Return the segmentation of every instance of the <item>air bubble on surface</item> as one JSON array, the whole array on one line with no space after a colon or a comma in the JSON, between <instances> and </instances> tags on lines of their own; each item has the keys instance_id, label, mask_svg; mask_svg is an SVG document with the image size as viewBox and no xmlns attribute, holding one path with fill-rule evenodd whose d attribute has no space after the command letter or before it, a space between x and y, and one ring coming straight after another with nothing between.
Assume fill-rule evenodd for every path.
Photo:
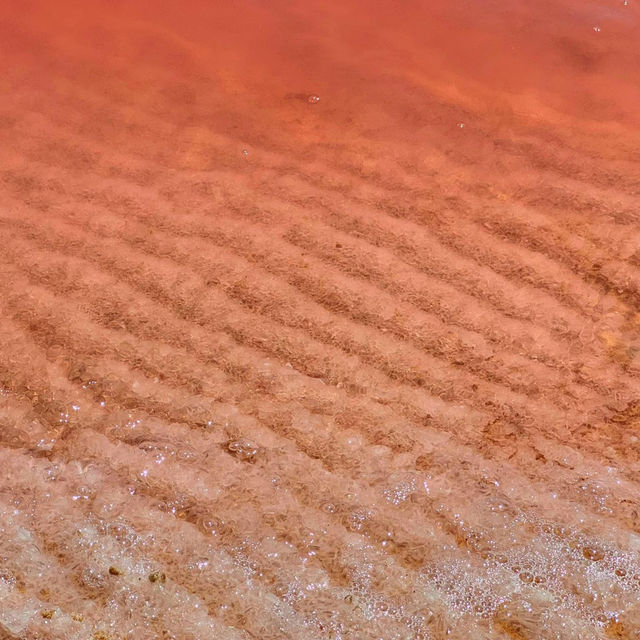
<instances>
[{"instance_id":1,"label":"air bubble on surface","mask_svg":"<svg viewBox=\"0 0 640 640\"><path fill-rule=\"evenodd\" d=\"M237 458L243 461L250 462L254 461L260 450L257 444L247 439L231 440L227 444L227 450Z\"/></svg>"},{"instance_id":2,"label":"air bubble on surface","mask_svg":"<svg viewBox=\"0 0 640 640\"><path fill-rule=\"evenodd\" d=\"M40 451L49 452L53 450L56 441L55 438L42 438L36 443L35 448Z\"/></svg>"},{"instance_id":3,"label":"air bubble on surface","mask_svg":"<svg viewBox=\"0 0 640 640\"><path fill-rule=\"evenodd\" d=\"M319 103L320 99L320 97L319 96L315 94L312 94L308 96L308 99L307 99L310 104L315 104Z\"/></svg>"},{"instance_id":4,"label":"air bubble on surface","mask_svg":"<svg viewBox=\"0 0 640 640\"><path fill-rule=\"evenodd\" d=\"M331 514L336 512L337 508L335 504L331 502L327 501L321 505L321 509L326 513Z\"/></svg>"},{"instance_id":5,"label":"air bubble on surface","mask_svg":"<svg viewBox=\"0 0 640 640\"><path fill-rule=\"evenodd\" d=\"M390 477L389 482L383 492L385 500L393 505L397 506L405 502L413 494L417 492L420 485L419 479L415 474L409 473L397 473Z\"/></svg>"},{"instance_id":6,"label":"air bubble on surface","mask_svg":"<svg viewBox=\"0 0 640 640\"><path fill-rule=\"evenodd\" d=\"M583 554L586 559L595 562L597 562L603 559L605 555L603 551L597 548L593 547L587 547L589 546L583 548Z\"/></svg>"}]
</instances>

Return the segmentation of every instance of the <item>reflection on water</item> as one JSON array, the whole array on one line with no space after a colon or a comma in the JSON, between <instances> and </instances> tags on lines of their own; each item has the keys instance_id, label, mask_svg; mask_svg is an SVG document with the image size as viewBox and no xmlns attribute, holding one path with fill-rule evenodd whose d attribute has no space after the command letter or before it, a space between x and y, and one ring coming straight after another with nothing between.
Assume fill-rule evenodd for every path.
<instances>
[{"instance_id":1,"label":"reflection on water","mask_svg":"<svg viewBox=\"0 0 640 640\"><path fill-rule=\"evenodd\" d=\"M292 2L245 0L222 2L23 0L0 8L0 264L0 637L76 640L235 638L377 640L640 638L640 153L640 5L630 0Z\"/></svg>"}]
</instances>

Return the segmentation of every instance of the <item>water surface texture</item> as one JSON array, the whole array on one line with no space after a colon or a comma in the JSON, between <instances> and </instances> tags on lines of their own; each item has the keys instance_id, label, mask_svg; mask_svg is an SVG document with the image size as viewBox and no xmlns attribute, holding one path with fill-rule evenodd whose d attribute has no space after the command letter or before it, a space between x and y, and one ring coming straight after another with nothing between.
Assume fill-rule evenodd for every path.
<instances>
[{"instance_id":1,"label":"water surface texture","mask_svg":"<svg viewBox=\"0 0 640 640\"><path fill-rule=\"evenodd\" d=\"M0 5L0 639L9 640L638 640L640 628L640 3L635 0L182 0L11 0Z\"/></svg>"}]
</instances>

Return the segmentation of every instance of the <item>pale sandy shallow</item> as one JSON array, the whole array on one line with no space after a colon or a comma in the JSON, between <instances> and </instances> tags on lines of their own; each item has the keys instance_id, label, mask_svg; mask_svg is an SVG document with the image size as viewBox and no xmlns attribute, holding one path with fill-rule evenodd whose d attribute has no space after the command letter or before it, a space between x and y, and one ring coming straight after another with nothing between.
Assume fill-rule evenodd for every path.
<instances>
[{"instance_id":1,"label":"pale sandy shallow","mask_svg":"<svg viewBox=\"0 0 640 640\"><path fill-rule=\"evenodd\" d=\"M80 640L155 639L391 640L640 638L640 38L638 6L633 2L254 2L82 2L6 2L0 15L0 638Z\"/></svg>"}]
</instances>

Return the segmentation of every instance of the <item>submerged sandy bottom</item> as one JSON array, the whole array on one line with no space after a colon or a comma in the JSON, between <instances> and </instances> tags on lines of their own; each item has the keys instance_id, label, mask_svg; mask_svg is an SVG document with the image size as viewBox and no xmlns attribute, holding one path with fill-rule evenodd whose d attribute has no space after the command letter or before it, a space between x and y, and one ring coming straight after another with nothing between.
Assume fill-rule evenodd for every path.
<instances>
[{"instance_id":1,"label":"submerged sandy bottom","mask_svg":"<svg viewBox=\"0 0 640 640\"><path fill-rule=\"evenodd\" d=\"M5 2L0 14L0 638L71 640L168 639L352 640L457 639L640 639L640 26L636 2L354 2L253 2L42 2Z\"/></svg>"}]
</instances>

